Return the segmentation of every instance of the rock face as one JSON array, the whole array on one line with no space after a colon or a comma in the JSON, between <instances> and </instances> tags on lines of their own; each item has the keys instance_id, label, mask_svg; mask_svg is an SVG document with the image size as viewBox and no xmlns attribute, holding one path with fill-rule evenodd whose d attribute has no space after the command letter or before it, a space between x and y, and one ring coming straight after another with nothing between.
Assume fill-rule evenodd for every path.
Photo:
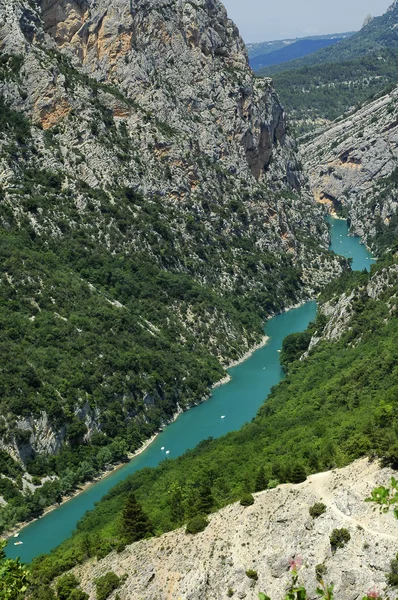
<instances>
[{"instance_id":1,"label":"rock face","mask_svg":"<svg viewBox=\"0 0 398 600\"><path fill-rule=\"evenodd\" d=\"M364 500L375 486L388 484L392 472L362 459L345 468L311 476L300 485L287 484L255 495L255 505L245 508L237 504L229 506L210 517L210 524L205 531L194 536L188 535L181 529L152 540L139 542L128 547L120 554L113 553L97 563L89 563L75 571L90 599L95 599L94 579L111 570L128 578L118 591L121 600L133 598L167 600L181 598L192 600L226 600L230 589L237 598L257 599L260 590L275 600L284 597L289 580L289 559L300 557L304 563L299 573L311 598L316 589L315 566L323 563L326 568L325 581L334 583L336 597L346 600L352 600L375 586L382 592L387 591L385 573L389 571L390 561L394 557L398 540L398 521L391 515L381 514ZM334 528L346 528L352 537L344 548L332 552L329 537ZM309 509L316 501L326 504L326 513L314 519L309 516ZM258 580L254 581L245 574L249 570L257 571Z\"/></svg>"},{"instance_id":2,"label":"rock face","mask_svg":"<svg viewBox=\"0 0 398 600\"><path fill-rule=\"evenodd\" d=\"M344 333L352 329L351 321L353 316L358 308L358 303L361 303L369 298L376 300L383 298L387 293L390 298L387 305L391 319L396 316L395 294L388 294L388 290L394 288L398 281L398 265L392 265L374 274L366 285L358 286L353 290L320 305L320 311L329 319L322 333L316 331L311 340L308 351L305 355L317 344L321 341L338 341Z\"/></svg>"},{"instance_id":3,"label":"rock face","mask_svg":"<svg viewBox=\"0 0 398 600\"><path fill-rule=\"evenodd\" d=\"M3 250L7 267L0 281L0 296L15 300L5 304L8 322L19 320L20 328L10 328L3 353L11 357L4 377L6 392L0 394L1 447L19 461L92 442L122 437L120 455L133 450L177 411L205 399L213 382L224 375L223 367L243 354L261 338L261 323L272 313L314 294L342 269L342 262L328 254L328 234L322 212L311 197L293 141L287 133L285 115L270 80L257 81L250 69L243 41L219 0L40 0L0 0L0 121L4 135L0 138L0 222L12 251ZM93 451L90 465L98 472L98 462Z\"/></svg>"},{"instance_id":4,"label":"rock face","mask_svg":"<svg viewBox=\"0 0 398 600\"><path fill-rule=\"evenodd\" d=\"M335 123L303 146L301 151L303 160L307 168L313 193L318 202L328 205L330 209L339 211L343 208L350 220L353 233L362 237L365 242L375 247L375 235L392 226L391 236L396 236L396 225L397 201L395 189L395 174L398 163L398 110L397 106L398 90L394 90L360 109L347 118Z\"/></svg>"}]
</instances>

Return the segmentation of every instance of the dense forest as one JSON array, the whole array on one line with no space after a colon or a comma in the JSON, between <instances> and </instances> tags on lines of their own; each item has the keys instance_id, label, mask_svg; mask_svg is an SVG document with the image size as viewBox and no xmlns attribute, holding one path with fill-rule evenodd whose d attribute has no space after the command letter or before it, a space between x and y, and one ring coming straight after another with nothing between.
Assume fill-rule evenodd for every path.
<instances>
[{"instance_id":1,"label":"dense forest","mask_svg":"<svg viewBox=\"0 0 398 600\"><path fill-rule=\"evenodd\" d=\"M216 440L208 439L178 459L165 461L157 469L145 469L132 475L118 485L79 523L74 536L49 555L33 561L37 586L92 555L103 556L114 548L123 547L122 512L126 497L133 492L149 518L156 535L174 528L200 513L213 511L251 492L276 486L282 482L300 482L310 473L345 465L354 459L366 455L380 458L387 464L398 466L398 425L396 420L398 347L398 323L396 316L398 281L396 263L391 256L372 268L372 274L358 272L349 274L331 284L324 292L322 302L336 303L341 293L352 294L350 319L347 326L342 328L340 338L334 341L324 339L313 348L305 360L299 360L314 332L319 336L326 326L328 319L321 311L306 333L289 336L284 342L282 360L287 372L286 378L275 387L256 417L241 429ZM366 291L380 274L388 281L376 298Z\"/></svg>"},{"instance_id":2,"label":"dense forest","mask_svg":"<svg viewBox=\"0 0 398 600\"><path fill-rule=\"evenodd\" d=\"M336 119L345 112L353 109L370 98L382 93L387 86L395 84L398 80L398 38L396 30L396 24L398 13L398 5L393 5L385 14L374 19L357 33L332 46L319 50L301 58L276 65L271 65L257 71L258 76L272 76L278 92L292 120L297 126L297 133L305 132L313 127L313 123Z\"/></svg>"}]
</instances>

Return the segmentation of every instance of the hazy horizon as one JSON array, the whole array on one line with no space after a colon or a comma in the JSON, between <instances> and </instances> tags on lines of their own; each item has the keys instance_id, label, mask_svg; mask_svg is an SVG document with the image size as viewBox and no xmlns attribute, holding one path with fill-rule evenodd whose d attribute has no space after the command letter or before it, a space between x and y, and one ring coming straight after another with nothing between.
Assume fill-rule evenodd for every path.
<instances>
[{"instance_id":1,"label":"hazy horizon","mask_svg":"<svg viewBox=\"0 0 398 600\"><path fill-rule=\"evenodd\" d=\"M378 16L384 13L394 0L352 0L349 4L344 0L334 0L333 4L324 0L303 0L299 2L295 0L281 0L275 3L268 0L246 0L243 4L241 0L223 0L229 15L239 28L241 35L246 43L252 43L282 39L355 31L360 29L367 15Z\"/></svg>"}]
</instances>

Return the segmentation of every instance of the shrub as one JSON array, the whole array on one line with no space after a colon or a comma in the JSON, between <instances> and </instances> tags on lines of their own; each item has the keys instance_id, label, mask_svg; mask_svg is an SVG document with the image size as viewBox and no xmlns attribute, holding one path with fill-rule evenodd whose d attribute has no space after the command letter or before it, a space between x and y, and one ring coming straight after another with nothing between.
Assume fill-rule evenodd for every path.
<instances>
[{"instance_id":1,"label":"shrub","mask_svg":"<svg viewBox=\"0 0 398 600\"><path fill-rule=\"evenodd\" d=\"M316 577L317 581L319 581L323 580L324 576L326 575L327 569L325 564L323 563L316 565L315 570Z\"/></svg>"},{"instance_id":2,"label":"shrub","mask_svg":"<svg viewBox=\"0 0 398 600\"><path fill-rule=\"evenodd\" d=\"M277 487L280 483L280 481L276 479L275 479L268 481L267 489L273 489Z\"/></svg>"},{"instance_id":3,"label":"shrub","mask_svg":"<svg viewBox=\"0 0 398 600\"><path fill-rule=\"evenodd\" d=\"M390 571L387 576L388 585L392 586L393 587L398 587L398 554L397 554L395 559L391 560L390 565Z\"/></svg>"},{"instance_id":4,"label":"shrub","mask_svg":"<svg viewBox=\"0 0 398 600\"><path fill-rule=\"evenodd\" d=\"M197 515L194 517L187 523L186 528L186 533L189 534L196 534L202 531L206 528L209 523L207 519L204 515Z\"/></svg>"},{"instance_id":5,"label":"shrub","mask_svg":"<svg viewBox=\"0 0 398 600\"><path fill-rule=\"evenodd\" d=\"M68 599L69 600L87 600L89 599L89 595L80 589L73 589Z\"/></svg>"},{"instance_id":6,"label":"shrub","mask_svg":"<svg viewBox=\"0 0 398 600\"><path fill-rule=\"evenodd\" d=\"M227 596L230 597L232 597L234 594L234 590L231 588L229 588L227 592Z\"/></svg>"},{"instance_id":7,"label":"shrub","mask_svg":"<svg viewBox=\"0 0 398 600\"><path fill-rule=\"evenodd\" d=\"M96 587L96 592L97 600L106 600L114 590L118 588L120 584L121 580L114 572L110 571L105 575L99 578L95 581Z\"/></svg>"},{"instance_id":8,"label":"shrub","mask_svg":"<svg viewBox=\"0 0 398 600\"><path fill-rule=\"evenodd\" d=\"M59 600L68 600L71 594L72 590L78 587L79 583L75 575L71 574L67 574L62 577L58 580L57 587L57 593Z\"/></svg>"},{"instance_id":9,"label":"shrub","mask_svg":"<svg viewBox=\"0 0 398 600\"><path fill-rule=\"evenodd\" d=\"M316 518L325 513L326 511L326 505L323 503L316 503L309 508L309 513L312 518Z\"/></svg>"},{"instance_id":10,"label":"shrub","mask_svg":"<svg viewBox=\"0 0 398 600\"><path fill-rule=\"evenodd\" d=\"M330 543L333 550L344 547L346 543L350 540L351 536L348 530L344 528L340 529L334 529L330 536Z\"/></svg>"},{"instance_id":11,"label":"shrub","mask_svg":"<svg viewBox=\"0 0 398 600\"><path fill-rule=\"evenodd\" d=\"M251 579L255 581L259 580L258 579L258 576L257 571L250 569L246 571L246 576Z\"/></svg>"},{"instance_id":12,"label":"shrub","mask_svg":"<svg viewBox=\"0 0 398 600\"><path fill-rule=\"evenodd\" d=\"M240 505L246 507L254 504L254 498L252 494L248 493L243 496L242 497L240 501Z\"/></svg>"}]
</instances>

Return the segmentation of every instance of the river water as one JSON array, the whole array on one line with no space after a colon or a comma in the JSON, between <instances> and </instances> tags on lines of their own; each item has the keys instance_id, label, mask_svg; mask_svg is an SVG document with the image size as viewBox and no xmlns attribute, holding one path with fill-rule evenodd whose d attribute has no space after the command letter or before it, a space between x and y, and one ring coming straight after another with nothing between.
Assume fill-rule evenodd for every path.
<instances>
[{"instance_id":1,"label":"river water","mask_svg":"<svg viewBox=\"0 0 398 600\"><path fill-rule=\"evenodd\" d=\"M316 301L310 301L300 307L276 316L268 321L265 327L265 332L270 338L267 345L256 351L243 363L229 370L231 381L215 389L210 399L179 416L177 420L168 426L147 449L128 463L100 481L91 485L82 493L26 527L21 531L18 540L22 541L24 545L15 546L12 538L7 547L7 556L12 557L20 556L22 561L29 562L37 555L48 552L70 536L80 518L116 484L132 473L145 467L154 467L162 461L179 456L186 450L195 446L202 440L211 436L215 438L240 427L254 417L272 387L280 381L283 376L279 361L279 353L284 337L295 332L303 331L316 316ZM346 221L331 219L332 250L347 257L353 257L353 268L359 270L369 267L372 256L359 242L359 238L348 237L348 227Z\"/></svg>"}]
</instances>

